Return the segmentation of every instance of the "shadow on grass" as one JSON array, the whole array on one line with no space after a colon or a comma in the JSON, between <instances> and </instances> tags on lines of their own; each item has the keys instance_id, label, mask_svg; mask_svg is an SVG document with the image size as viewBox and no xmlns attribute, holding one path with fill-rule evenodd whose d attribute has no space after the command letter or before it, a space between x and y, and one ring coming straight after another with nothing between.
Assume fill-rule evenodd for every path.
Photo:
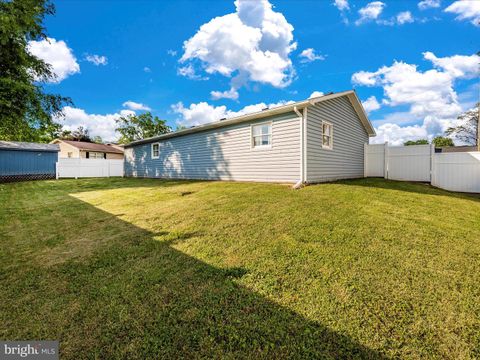
<instances>
[{"instance_id":1,"label":"shadow on grass","mask_svg":"<svg viewBox=\"0 0 480 360\"><path fill-rule=\"evenodd\" d=\"M359 186L371 188L379 188L420 194L431 195L436 195L453 197L461 199L467 199L475 201L480 201L480 194L464 193L453 192L434 187L427 183L390 180L379 178L366 178L362 179L340 180L332 183L354 186Z\"/></svg>"},{"instance_id":2,"label":"shadow on grass","mask_svg":"<svg viewBox=\"0 0 480 360\"><path fill-rule=\"evenodd\" d=\"M99 241L92 255L82 259L71 259L64 263L45 267L27 263L24 268L3 266L0 299L2 303L0 319L2 324L0 339L59 339L62 358L269 358L354 358L383 359L382 354L360 344L346 335L331 330L267 299L234 282L249 272L247 268L217 268L175 249L175 245L201 235L195 232L180 234L167 231L149 232L68 195L63 206L76 206L78 216L67 219L67 226L78 228L78 234L65 240L63 246L84 241L83 235L85 220L109 217L88 240L93 242L107 236L115 227L122 236L112 238L111 242ZM51 219L39 212L35 226L47 225ZM14 263L18 254L14 254L7 262Z\"/></svg>"}]
</instances>

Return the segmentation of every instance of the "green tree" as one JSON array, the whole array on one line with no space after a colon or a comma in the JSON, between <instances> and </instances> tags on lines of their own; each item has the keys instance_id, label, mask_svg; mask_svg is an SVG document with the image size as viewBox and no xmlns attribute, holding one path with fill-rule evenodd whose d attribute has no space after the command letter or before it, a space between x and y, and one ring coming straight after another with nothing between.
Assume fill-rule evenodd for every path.
<instances>
[{"instance_id":1,"label":"green tree","mask_svg":"<svg viewBox=\"0 0 480 360\"><path fill-rule=\"evenodd\" d=\"M79 141L88 142L92 142L92 141L89 134L89 130L83 127L84 126L79 126L77 129L72 132L72 140Z\"/></svg>"},{"instance_id":2,"label":"green tree","mask_svg":"<svg viewBox=\"0 0 480 360\"><path fill-rule=\"evenodd\" d=\"M165 120L161 120L156 115L155 117L149 112L138 115L133 114L131 115L123 116L116 120L117 126L116 131L120 133L121 136L119 140L119 144L125 144L130 142L147 138L171 132L171 128L167 125Z\"/></svg>"},{"instance_id":3,"label":"green tree","mask_svg":"<svg viewBox=\"0 0 480 360\"><path fill-rule=\"evenodd\" d=\"M63 106L72 103L70 99L59 95L47 94L44 90L42 83L55 78L52 68L42 60L29 53L27 49L29 41L47 39L43 22L45 16L54 14L56 8L47 0L0 0L0 139L7 140L34 141L42 141L46 142L57 136L62 126L52 121L52 116L60 116Z\"/></svg>"},{"instance_id":4,"label":"green tree","mask_svg":"<svg viewBox=\"0 0 480 360\"><path fill-rule=\"evenodd\" d=\"M419 140L414 140L416 141L410 140L409 140L405 142L404 143L405 146L416 145L424 145L429 144L428 140L426 139L421 139Z\"/></svg>"},{"instance_id":5,"label":"green tree","mask_svg":"<svg viewBox=\"0 0 480 360\"><path fill-rule=\"evenodd\" d=\"M100 136L96 135L98 136L95 136L90 140L94 143L103 144L103 140Z\"/></svg>"},{"instance_id":6,"label":"green tree","mask_svg":"<svg viewBox=\"0 0 480 360\"><path fill-rule=\"evenodd\" d=\"M452 139L447 137L438 136L434 138L432 142L436 147L441 147L454 146L453 140Z\"/></svg>"},{"instance_id":7,"label":"green tree","mask_svg":"<svg viewBox=\"0 0 480 360\"><path fill-rule=\"evenodd\" d=\"M457 119L460 121L460 125L453 127L448 128L445 133L450 136L453 136L461 142L466 144L473 145L477 145L478 132L479 120L479 111L480 103L477 103L475 107L459 115Z\"/></svg>"}]
</instances>

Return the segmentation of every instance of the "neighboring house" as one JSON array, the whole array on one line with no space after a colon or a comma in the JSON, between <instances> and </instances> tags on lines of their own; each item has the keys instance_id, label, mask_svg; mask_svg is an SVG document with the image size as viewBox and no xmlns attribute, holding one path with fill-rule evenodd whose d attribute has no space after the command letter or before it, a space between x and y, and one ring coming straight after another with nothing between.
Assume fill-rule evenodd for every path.
<instances>
[{"instance_id":1,"label":"neighboring house","mask_svg":"<svg viewBox=\"0 0 480 360\"><path fill-rule=\"evenodd\" d=\"M117 145L111 144L101 144L86 142L56 139L51 143L60 145L60 158L78 158L101 159L123 159L123 148Z\"/></svg>"},{"instance_id":2,"label":"neighboring house","mask_svg":"<svg viewBox=\"0 0 480 360\"><path fill-rule=\"evenodd\" d=\"M8 182L25 180L46 179L54 179L56 175L56 163L58 159L59 146L54 144L47 144L20 142L0 141L0 182Z\"/></svg>"},{"instance_id":3,"label":"neighboring house","mask_svg":"<svg viewBox=\"0 0 480 360\"><path fill-rule=\"evenodd\" d=\"M137 177L251 181L297 183L310 183L351 178L359 178L364 176L364 146L375 132L354 90L339 93L330 94L250 114L244 115L138 141L133 142L125 146L125 176Z\"/></svg>"}]
</instances>

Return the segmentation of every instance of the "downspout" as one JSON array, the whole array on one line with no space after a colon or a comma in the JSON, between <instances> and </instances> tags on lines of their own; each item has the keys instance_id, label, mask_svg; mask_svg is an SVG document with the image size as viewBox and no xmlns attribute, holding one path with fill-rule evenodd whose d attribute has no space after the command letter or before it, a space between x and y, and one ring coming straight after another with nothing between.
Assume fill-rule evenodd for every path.
<instances>
[{"instance_id":1,"label":"downspout","mask_svg":"<svg viewBox=\"0 0 480 360\"><path fill-rule=\"evenodd\" d=\"M300 151L301 155L300 160L300 178L298 182L293 186L293 189L297 189L301 188L305 181L304 176L304 117L302 113L298 110L297 106L294 106L293 109L300 119Z\"/></svg>"}]
</instances>

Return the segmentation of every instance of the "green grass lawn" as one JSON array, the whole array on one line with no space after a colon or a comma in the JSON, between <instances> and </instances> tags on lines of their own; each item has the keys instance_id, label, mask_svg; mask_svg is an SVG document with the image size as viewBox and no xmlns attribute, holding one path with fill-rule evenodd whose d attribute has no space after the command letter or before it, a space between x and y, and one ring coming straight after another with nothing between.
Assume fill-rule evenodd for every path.
<instances>
[{"instance_id":1,"label":"green grass lawn","mask_svg":"<svg viewBox=\"0 0 480 360\"><path fill-rule=\"evenodd\" d=\"M90 179L80 180L42 181L0 185L0 339L59 339L62 358L309 358L440 358L463 359L480 357L480 198L437 190L426 185L366 179L317 185L295 191L284 185L218 182L189 182L134 179Z\"/></svg>"}]
</instances>

